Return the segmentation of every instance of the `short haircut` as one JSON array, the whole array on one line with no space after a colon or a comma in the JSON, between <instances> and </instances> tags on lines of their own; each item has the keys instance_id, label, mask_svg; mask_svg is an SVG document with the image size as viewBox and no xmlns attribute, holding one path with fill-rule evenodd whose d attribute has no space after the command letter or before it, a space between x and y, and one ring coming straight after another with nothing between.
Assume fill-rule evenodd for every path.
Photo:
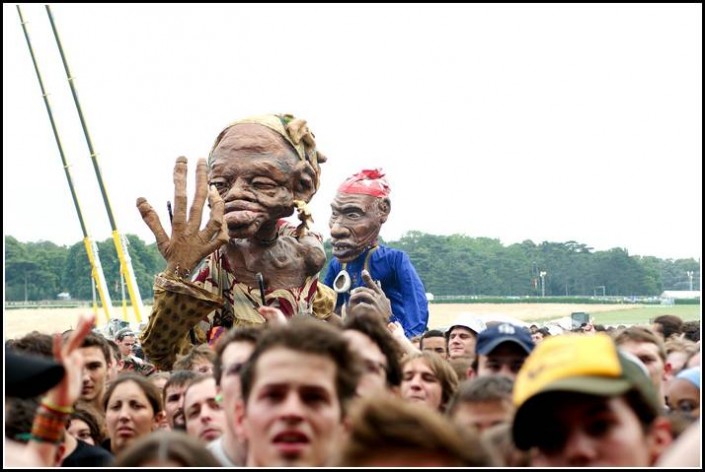
<instances>
[{"instance_id":1,"label":"short haircut","mask_svg":"<svg viewBox=\"0 0 705 472\"><path fill-rule=\"evenodd\" d=\"M653 323L660 325L663 334L663 338L667 340L674 334L680 334L683 323L683 320L679 317L674 315L670 315L661 315L654 318Z\"/></svg>"},{"instance_id":2,"label":"short haircut","mask_svg":"<svg viewBox=\"0 0 705 472\"><path fill-rule=\"evenodd\" d=\"M216 354L207 344L194 345L191 350L184 356L180 358L174 363L173 370L191 370L197 361L201 360L205 360L211 363L215 364Z\"/></svg>"},{"instance_id":3,"label":"short haircut","mask_svg":"<svg viewBox=\"0 0 705 472\"><path fill-rule=\"evenodd\" d=\"M213 373L216 381L216 385L219 386L223 372L222 358L223 353L230 344L236 342L244 342L251 343L254 347L262 332L262 326L241 326L232 328L223 335L217 341L215 351L216 357L215 357Z\"/></svg>"},{"instance_id":4,"label":"short haircut","mask_svg":"<svg viewBox=\"0 0 705 472\"><path fill-rule=\"evenodd\" d=\"M171 375L164 386L162 392L162 397L163 403L166 403L167 390L172 387L179 387L187 385L191 380L198 376L195 372L188 370L176 370L171 372Z\"/></svg>"},{"instance_id":5,"label":"short haircut","mask_svg":"<svg viewBox=\"0 0 705 472\"><path fill-rule=\"evenodd\" d=\"M23 353L28 353L40 355L46 357L53 358L53 340L52 336L37 331L33 331L21 337L9 340L6 342L6 346Z\"/></svg>"},{"instance_id":6,"label":"short haircut","mask_svg":"<svg viewBox=\"0 0 705 472\"><path fill-rule=\"evenodd\" d=\"M505 401L512 402L512 395L514 382L511 378L500 375L485 376L477 377L461 382L456 393L452 398L448 406L446 413L451 416L460 403L476 403L496 401Z\"/></svg>"},{"instance_id":7,"label":"short haircut","mask_svg":"<svg viewBox=\"0 0 705 472\"><path fill-rule=\"evenodd\" d=\"M268 351L279 348L292 350L300 353L319 356L331 359L336 367L335 380L336 394L341 406L341 414L346 415L348 404L354 397L361 371L361 366L357 356L349 349L347 340L342 335L340 331L329 324L318 320L301 317L293 317L287 324L268 328L264 332L259 340L251 357L244 365L241 374L243 401L247 406L256 378L256 368L260 358Z\"/></svg>"},{"instance_id":8,"label":"short haircut","mask_svg":"<svg viewBox=\"0 0 705 472\"><path fill-rule=\"evenodd\" d=\"M699 319L697 320L693 320L685 321L682 326L681 330L684 335L685 339L695 342L700 341L700 329L701 323Z\"/></svg>"},{"instance_id":9,"label":"short haircut","mask_svg":"<svg viewBox=\"0 0 705 472\"><path fill-rule=\"evenodd\" d=\"M84 339L80 347L82 348L97 347L101 350L104 356L107 365L112 364L111 360L113 356L111 352L111 349L106 339L102 335L91 333L89 333Z\"/></svg>"},{"instance_id":10,"label":"short haircut","mask_svg":"<svg viewBox=\"0 0 705 472\"><path fill-rule=\"evenodd\" d=\"M402 374L400 360L403 353L398 343L383 323L377 318L366 315L349 316L345 321L343 327L344 330L355 330L365 335L377 345L387 360L386 379L387 385L393 387L398 387L401 383Z\"/></svg>"},{"instance_id":11,"label":"short haircut","mask_svg":"<svg viewBox=\"0 0 705 472\"><path fill-rule=\"evenodd\" d=\"M650 328L642 326L631 326L622 330L614 337L614 341L617 346L630 341L644 343L651 343L656 345L658 349L658 354L662 361L666 361L666 352L663 339Z\"/></svg>"},{"instance_id":12,"label":"short haircut","mask_svg":"<svg viewBox=\"0 0 705 472\"><path fill-rule=\"evenodd\" d=\"M135 333L130 329L128 328L122 328L115 336L115 340L117 341L121 341L126 337L136 337Z\"/></svg>"},{"instance_id":13,"label":"short haircut","mask_svg":"<svg viewBox=\"0 0 705 472\"><path fill-rule=\"evenodd\" d=\"M423 340L427 338L436 337L440 337L444 339L446 339L445 333L443 331L435 329L433 329L425 332L422 336L420 342L420 347L423 351Z\"/></svg>"}]
</instances>

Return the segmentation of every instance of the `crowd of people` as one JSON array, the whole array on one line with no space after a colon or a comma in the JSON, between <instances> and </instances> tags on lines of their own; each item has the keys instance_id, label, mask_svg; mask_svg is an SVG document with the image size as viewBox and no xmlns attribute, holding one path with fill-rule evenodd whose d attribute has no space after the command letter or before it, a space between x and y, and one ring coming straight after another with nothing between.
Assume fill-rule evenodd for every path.
<instances>
[{"instance_id":1,"label":"crowd of people","mask_svg":"<svg viewBox=\"0 0 705 472\"><path fill-rule=\"evenodd\" d=\"M325 276L318 278L326 258L321 236L312 230L308 203L319 188L323 156L306 121L289 115L263 115L236 121L217 135L209 156L196 164L196 190L189 209L186 188L188 160L179 156L174 167L175 198L173 218L165 229L151 205L141 197L136 204L167 264L155 278L153 311L141 334L126 328L107 335L94 329L94 315L82 316L75 329L54 336L36 331L6 342L6 466L151 467L341 467L698 466L700 462L700 334L672 315L658 316L650 326L625 326L610 330L589 323L565 334L462 313L446 330L428 329L428 306L423 285L406 253L378 244L379 233L391 210L390 187L381 169L364 169L342 182L331 206L330 228L334 257ZM200 223L207 200L210 210L205 226ZM298 226L285 219L297 212Z\"/></svg>"}]
</instances>

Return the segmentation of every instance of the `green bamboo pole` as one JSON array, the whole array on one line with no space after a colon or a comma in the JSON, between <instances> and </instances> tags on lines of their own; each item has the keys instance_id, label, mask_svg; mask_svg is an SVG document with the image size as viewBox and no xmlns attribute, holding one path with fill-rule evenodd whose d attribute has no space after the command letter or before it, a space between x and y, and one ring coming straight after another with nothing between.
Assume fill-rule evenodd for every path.
<instances>
[{"instance_id":1,"label":"green bamboo pole","mask_svg":"<svg viewBox=\"0 0 705 472\"><path fill-rule=\"evenodd\" d=\"M98 253L98 248L89 236L80 205L73 183L68 163L66 158L48 97L29 36L25 21L20 6L17 4L17 10L34 67L50 122L62 162L76 212L78 217L82 232L84 245L89 261L91 268L91 273L94 283L98 290L102 305L106 318L106 322L110 320L111 314L112 304ZM94 303L94 313L97 313L97 307Z\"/></svg>"},{"instance_id":2,"label":"green bamboo pole","mask_svg":"<svg viewBox=\"0 0 705 472\"><path fill-rule=\"evenodd\" d=\"M70 71L58 33L51 10L49 5L46 5L46 9L61 57L62 61L81 123L103 200L111 225L113 239L117 252L120 263L120 272L125 278L132 305L138 322L141 322L141 313L143 310L143 305L129 255L126 240L120 236L111 207L94 148L88 131L86 123L80 104L74 82L74 78Z\"/></svg>"}]
</instances>

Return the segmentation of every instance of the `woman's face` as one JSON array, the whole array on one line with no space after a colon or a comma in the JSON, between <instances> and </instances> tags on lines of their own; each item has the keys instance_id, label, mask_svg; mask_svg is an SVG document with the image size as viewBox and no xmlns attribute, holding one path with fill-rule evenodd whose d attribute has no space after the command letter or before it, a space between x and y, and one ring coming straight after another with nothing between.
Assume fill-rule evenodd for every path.
<instances>
[{"instance_id":1,"label":"woman's face","mask_svg":"<svg viewBox=\"0 0 705 472\"><path fill-rule=\"evenodd\" d=\"M93 439L89 425L84 421L80 419L75 418L71 420L68 429L68 433L75 437L75 438L83 441L91 445L95 445L95 440Z\"/></svg>"},{"instance_id":2,"label":"woman's face","mask_svg":"<svg viewBox=\"0 0 705 472\"><path fill-rule=\"evenodd\" d=\"M700 401L700 390L693 383L686 379L680 378L675 378L668 384L666 394L668 404L671 410L677 410L693 416L699 419Z\"/></svg>"},{"instance_id":3,"label":"woman's face","mask_svg":"<svg viewBox=\"0 0 705 472\"><path fill-rule=\"evenodd\" d=\"M149 433L156 428L158 422L154 411L146 395L137 383L130 381L125 381L115 388L107 403L106 414L106 423L108 435L111 441L112 452L116 454L136 439Z\"/></svg>"}]
</instances>

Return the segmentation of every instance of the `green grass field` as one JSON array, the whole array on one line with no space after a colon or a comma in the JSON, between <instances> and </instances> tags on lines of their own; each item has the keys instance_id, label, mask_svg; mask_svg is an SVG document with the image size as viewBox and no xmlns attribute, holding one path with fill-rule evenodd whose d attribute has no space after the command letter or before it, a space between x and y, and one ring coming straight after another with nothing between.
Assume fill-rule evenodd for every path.
<instances>
[{"instance_id":1,"label":"green grass field","mask_svg":"<svg viewBox=\"0 0 705 472\"><path fill-rule=\"evenodd\" d=\"M652 319L660 315L671 314L679 317L685 321L701 319L701 305L674 305L670 306L658 305L652 306L644 306L632 309L611 311L607 311L591 314L594 319L595 324L612 325L617 325L621 324L630 325L634 324L645 325L650 325Z\"/></svg>"}]
</instances>

